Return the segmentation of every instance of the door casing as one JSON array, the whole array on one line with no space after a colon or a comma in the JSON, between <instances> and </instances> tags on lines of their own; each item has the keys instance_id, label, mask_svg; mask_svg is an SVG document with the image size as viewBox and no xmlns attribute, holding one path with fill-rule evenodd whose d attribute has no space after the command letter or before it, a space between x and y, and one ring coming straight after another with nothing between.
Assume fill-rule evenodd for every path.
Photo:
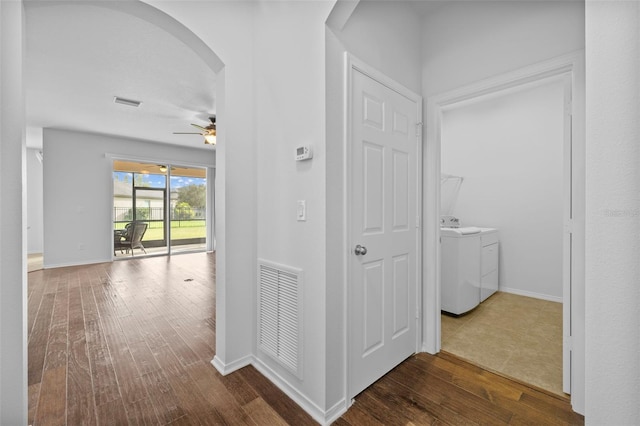
<instances>
[{"instance_id":1,"label":"door casing","mask_svg":"<svg viewBox=\"0 0 640 426\"><path fill-rule=\"evenodd\" d=\"M564 153L570 157L570 184L565 189L565 194L569 191L569 207L572 217L567 229L571 232L571 256L563 273L563 328L571 331L571 336L563 340L563 346L571 350L569 371L564 371L565 390L570 390L573 410L584 414L584 282L585 256L584 252L585 206L585 113L584 108L585 78L584 51L559 57L450 91L427 99L427 121L425 158L424 231L423 237L425 258L423 274L424 278L423 299L423 351L434 354L441 350L440 296L440 257L439 234L441 151L441 122L443 109L451 105L554 76L567 75L570 81L570 96L573 102L568 106L570 118L566 130L570 145Z\"/></svg>"}]
</instances>

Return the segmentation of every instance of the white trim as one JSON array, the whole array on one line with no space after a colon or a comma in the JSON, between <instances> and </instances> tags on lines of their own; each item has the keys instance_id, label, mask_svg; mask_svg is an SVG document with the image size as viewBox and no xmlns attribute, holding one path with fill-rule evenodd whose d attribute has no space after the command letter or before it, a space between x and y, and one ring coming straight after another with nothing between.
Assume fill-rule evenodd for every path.
<instances>
[{"instance_id":1,"label":"white trim","mask_svg":"<svg viewBox=\"0 0 640 426\"><path fill-rule=\"evenodd\" d=\"M323 410L319 407L305 395L298 391L297 387L291 384L284 378L257 357L254 357L252 365L264 376L273 383L298 405L315 420L322 425L327 425L331 423L327 420L327 415L331 414L331 416L340 415L346 411L346 407L331 407L332 413Z\"/></svg>"},{"instance_id":2,"label":"white trim","mask_svg":"<svg viewBox=\"0 0 640 426\"><path fill-rule=\"evenodd\" d=\"M108 153L104 153L105 158L112 160L116 160L145 163L154 164L165 164L173 166L199 168L205 168L203 169L211 168L215 169L217 167L209 163L202 163L190 161L188 162L177 162L172 159L153 157L129 155L128 154Z\"/></svg>"},{"instance_id":3,"label":"white trim","mask_svg":"<svg viewBox=\"0 0 640 426\"><path fill-rule=\"evenodd\" d=\"M424 228L425 253L424 274L425 284L423 302L425 308L423 325L424 331L423 350L433 354L439 352L441 343L440 306L440 265L439 228L441 153L441 127L442 111L455 104L552 77L569 73L571 77L573 99L572 108L573 118L571 128L573 140L573 204L574 216L572 222L573 244L572 287L570 293L563 296L564 304L571 313L572 334L571 399L573 409L577 412L584 413L584 283L584 219L585 143L584 78L585 74L584 51L579 51L471 84L427 99L427 140L425 162L425 220Z\"/></svg>"},{"instance_id":4,"label":"white trim","mask_svg":"<svg viewBox=\"0 0 640 426\"><path fill-rule=\"evenodd\" d=\"M351 215L350 203L351 197L351 181L350 177L351 155L349 147L352 124L351 109L352 105L351 92L353 71L357 71L374 80L408 99L416 104L416 121L422 126L422 97L349 53L345 51L344 56L345 65L344 84L344 111L343 156L344 160L343 167L344 196L343 201L343 227L344 231L343 240L343 257L345 261L343 293L345 326L344 331L344 354L345 364L344 393L350 401L355 395L349 395L350 360L349 341L350 330L349 301L349 282L351 275L350 261L351 249L350 233ZM416 155L416 213L420 226L415 228L416 236L416 310L418 314L416 321L416 335L415 352L419 351L421 347L422 320L423 310L420 302L422 295L422 272L423 268L422 237L424 227L423 214L423 191L422 186L423 164L423 131L416 135L417 150Z\"/></svg>"},{"instance_id":5,"label":"white trim","mask_svg":"<svg viewBox=\"0 0 640 426\"><path fill-rule=\"evenodd\" d=\"M336 421L340 417L349 409L353 402L354 401L344 398L340 400L330 408L325 411L325 417L324 415L325 420L324 424L329 425Z\"/></svg>"},{"instance_id":6,"label":"white trim","mask_svg":"<svg viewBox=\"0 0 640 426\"><path fill-rule=\"evenodd\" d=\"M252 355L247 355L226 365L216 354L210 362L221 375L225 376L247 366L251 365L260 373L286 394L290 398L314 419L322 425L328 425L336 420L347 411L350 406L344 398L339 401L325 412L306 396L298 391L297 387L291 384L283 377L256 356Z\"/></svg>"},{"instance_id":7,"label":"white trim","mask_svg":"<svg viewBox=\"0 0 640 426\"><path fill-rule=\"evenodd\" d=\"M570 72L574 69L580 53L572 53L572 54L560 56L540 63L529 66L507 73L492 77L440 94L430 97L427 99L440 109L465 101L537 81L547 78Z\"/></svg>"},{"instance_id":8,"label":"white trim","mask_svg":"<svg viewBox=\"0 0 640 426\"><path fill-rule=\"evenodd\" d=\"M43 269L50 269L63 267L78 266L89 265L103 263L108 263L112 262L112 258L106 259L93 259L85 260L78 262L68 262L48 264L43 262Z\"/></svg>"},{"instance_id":9,"label":"white trim","mask_svg":"<svg viewBox=\"0 0 640 426\"><path fill-rule=\"evenodd\" d=\"M563 187L562 206L563 213L562 221L563 225L562 238L562 284L563 322L562 326L563 342L562 379L563 393L571 394L571 351L569 342L571 338L571 305L570 301L572 272L572 231L573 199L574 184L573 179L573 160L572 125L572 80L571 73L566 73L563 79L564 92L563 97L563 136L562 183Z\"/></svg>"},{"instance_id":10,"label":"white trim","mask_svg":"<svg viewBox=\"0 0 640 426\"><path fill-rule=\"evenodd\" d=\"M400 83L397 82L376 69L368 65L351 54L345 51L345 58L348 66L347 71L356 70L390 89L415 102L421 108L422 97ZM419 119L421 122L421 115Z\"/></svg>"},{"instance_id":11,"label":"white trim","mask_svg":"<svg viewBox=\"0 0 640 426\"><path fill-rule=\"evenodd\" d=\"M505 287L499 287L499 291L502 292L516 295L529 297L547 301L554 302L563 303L563 299L562 297L543 294L541 293L532 292L515 288Z\"/></svg>"},{"instance_id":12,"label":"white trim","mask_svg":"<svg viewBox=\"0 0 640 426\"><path fill-rule=\"evenodd\" d=\"M252 364L254 359L253 355L248 355L232 362L226 365L216 354L211 361L211 363L221 375L225 376L235 371Z\"/></svg>"}]
</instances>

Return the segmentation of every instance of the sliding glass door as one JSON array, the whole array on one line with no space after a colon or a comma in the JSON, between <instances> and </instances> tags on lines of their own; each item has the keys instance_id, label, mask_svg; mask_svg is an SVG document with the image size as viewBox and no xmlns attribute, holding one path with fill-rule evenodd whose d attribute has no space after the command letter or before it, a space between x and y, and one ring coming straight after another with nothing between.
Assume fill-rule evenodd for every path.
<instances>
[{"instance_id":1,"label":"sliding glass door","mask_svg":"<svg viewBox=\"0 0 640 426\"><path fill-rule=\"evenodd\" d=\"M206 197L207 189L206 169L123 161L115 160L113 176L114 186L113 213L114 243L114 258L191 251L206 251L207 243L206 237L207 221ZM131 249L132 228L135 223L143 223L144 232L140 244L134 243Z\"/></svg>"}]
</instances>

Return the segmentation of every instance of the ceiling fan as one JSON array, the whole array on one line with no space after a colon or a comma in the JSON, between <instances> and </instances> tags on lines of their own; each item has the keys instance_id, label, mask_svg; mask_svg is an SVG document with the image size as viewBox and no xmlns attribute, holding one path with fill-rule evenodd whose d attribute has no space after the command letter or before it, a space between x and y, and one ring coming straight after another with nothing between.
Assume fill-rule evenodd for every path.
<instances>
[{"instance_id":1,"label":"ceiling fan","mask_svg":"<svg viewBox=\"0 0 640 426\"><path fill-rule=\"evenodd\" d=\"M211 123L205 127L195 124L191 123L191 125L201 130L201 132L173 132L173 134L196 134L204 136L204 144L216 145L216 116L212 114L209 119Z\"/></svg>"}]
</instances>

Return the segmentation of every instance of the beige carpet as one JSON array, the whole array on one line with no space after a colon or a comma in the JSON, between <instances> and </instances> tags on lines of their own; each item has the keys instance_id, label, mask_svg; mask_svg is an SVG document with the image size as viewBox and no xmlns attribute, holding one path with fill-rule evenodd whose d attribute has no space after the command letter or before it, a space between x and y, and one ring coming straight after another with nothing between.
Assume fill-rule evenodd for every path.
<instances>
[{"instance_id":1,"label":"beige carpet","mask_svg":"<svg viewBox=\"0 0 640 426\"><path fill-rule=\"evenodd\" d=\"M498 292L467 314L459 317L442 314L442 349L481 366L517 379L560 395L565 395L562 390L562 304L533 298Z\"/></svg>"}]
</instances>

